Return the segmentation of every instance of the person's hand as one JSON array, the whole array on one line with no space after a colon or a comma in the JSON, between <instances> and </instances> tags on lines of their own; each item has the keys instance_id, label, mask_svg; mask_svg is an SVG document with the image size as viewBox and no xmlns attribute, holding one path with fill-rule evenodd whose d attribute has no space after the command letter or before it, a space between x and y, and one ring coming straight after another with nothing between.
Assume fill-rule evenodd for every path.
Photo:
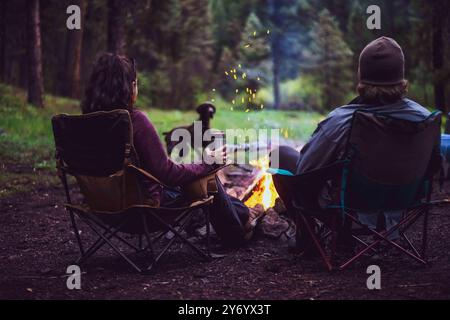
<instances>
[{"instance_id":1,"label":"person's hand","mask_svg":"<svg viewBox=\"0 0 450 320\"><path fill-rule=\"evenodd\" d=\"M227 155L227 147L226 145L222 145L222 146L216 149L212 150L207 148L205 151L207 157L207 162L210 162L210 164L215 164L222 165L227 164L228 160Z\"/></svg>"}]
</instances>

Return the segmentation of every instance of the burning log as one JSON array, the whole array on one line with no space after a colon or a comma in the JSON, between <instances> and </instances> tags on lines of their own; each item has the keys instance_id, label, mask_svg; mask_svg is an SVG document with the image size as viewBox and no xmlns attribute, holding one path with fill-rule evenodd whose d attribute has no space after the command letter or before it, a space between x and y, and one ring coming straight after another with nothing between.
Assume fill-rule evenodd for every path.
<instances>
[{"instance_id":1,"label":"burning log","mask_svg":"<svg viewBox=\"0 0 450 320\"><path fill-rule=\"evenodd\" d=\"M257 233L265 237L276 240L281 240L285 241L291 238L295 235L295 226L290 219L285 216L286 209L283 204L276 191L271 175L266 171L269 166L269 158L263 158L258 161L252 162L253 167L252 174L245 173L242 167L227 167L229 171L222 173L227 176L230 188L226 191L231 195L236 197L239 195L241 200L249 207L260 212L265 212L264 216L259 223L257 229Z\"/></svg>"},{"instance_id":2,"label":"burning log","mask_svg":"<svg viewBox=\"0 0 450 320\"><path fill-rule=\"evenodd\" d=\"M264 210L271 208L275 205L275 201L279 196L277 192L273 183L272 175L266 172L269 167L269 158L263 158L254 162L253 164L259 171L254 181L248 188L241 200L249 207L254 207L258 205L258 204L262 205Z\"/></svg>"}]
</instances>

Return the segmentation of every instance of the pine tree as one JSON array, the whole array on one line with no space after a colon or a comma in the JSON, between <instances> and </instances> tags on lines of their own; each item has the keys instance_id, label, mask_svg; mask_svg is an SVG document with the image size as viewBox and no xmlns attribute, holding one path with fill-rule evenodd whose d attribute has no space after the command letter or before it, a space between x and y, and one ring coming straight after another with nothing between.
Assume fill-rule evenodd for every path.
<instances>
[{"instance_id":1,"label":"pine tree","mask_svg":"<svg viewBox=\"0 0 450 320\"><path fill-rule=\"evenodd\" d=\"M119 54L124 54L125 50L125 18L127 5L127 1L121 0L108 0L108 51Z\"/></svg>"},{"instance_id":2,"label":"pine tree","mask_svg":"<svg viewBox=\"0 0 450 320\"><path fill-rule=\"evenodd\" d=\"M301 43L303 40L304 28L299 18L299 13L303 5L305 5L304 1L298 0L258 0L261 4L259 7L264 23L270 30L270 40L272 64L272 82L274 97L274 103L273 107L277 109L282 105L281 96L280 85L282 81L297 76L300 68L299 67L301 52Z\"/></svg>"},{"instance_id":3,"label":"pine tree","mask_svg":"<svg viewBox=\"0 0 450 320\"><path fill-rule=\"evenodd\" d=\"M172 107L183 108L192 108L196 102L196 96L205 90L207 85L210 81L209 77L211 68L210 62L212 57L211 22L208 9L208 0L172 0L171 13L171 18L168 22L167 29L170 41L167 50L167 60L165 60L165 66L169 71L169 79L171 91L168 104Z\"/></svg>"},{"instance_id":4,"label":"pine tree","mask_svg":"<svg viewBox=\"0 0 450 320\"><path fill-rule=\"evenodd\" d=\"M366 28L366 23L367 15L365 14L364 5L361 4L360 1L355 1L351 7L348 21L347 25L348 35L348 44L354 53L358 53L362 51L362 50L370 41L374 39L374 36L372 36L372 32ZM352 58L352 70L357 70L358 65L359 55L358 54L354 54ZM355 86L357 82L357 74L358 73L354 72L353 78Z\"/></svg>"},{"instance_id":5,"label":"pine tree","mask_svg":"<svg viewBox=\"0 0 450 320\"><path fill-rule=\"evenodd\" d=\"M44 92L43 83L42 60L41 34L40 25L40 5L39 0L31 0L27 2L28 26L27 25L28 33L28 60L29 64L28 71L29 69L28 82L28 102L38 107L43 107L43 96Z\"/></svg>"},{"instance_id":6,"label":"pine tree","mask_svg":"<svg viewBox=\"0 0 450 320\"><path fill-rule=\"evenodd\" d=\"M80 7L80 10L82 22L82 26L80 30L67 30L65 59L65 80L63 83L63 94L69 97L76 98L80 98L81 94L81 71L82 49L82 44L84 25L83 25L87 4L87 0L78 0L73 2Z\"/></svg>"},{"instance_id":7,"label":"pine tree","mask_svg":"<svg viewBox=\"0 0 450 320\"><path fill-rule=\"evenodd\" d=\"M264 27L256 14L253 11L248 17L245 26L241 35L241 41L239 45L239 57L237 74L232 74L237 76L237 87L243 92L245 91L248 95L245 99L245 106L253 107L255 106L253 93L256 93L262 85L266 84L271 76L270 71L271 64L270 59L270 41L267 32L267 28ZM229 81L234 81L230 73Z\"/></svg>"},{"instance_id":8,"label":"pine tree","mask_svg":"<svg viewBox=\"0 0 450 320\"><path fill-rule=\"evenodd\" d=\"M323 109L328 109L345 103L346 95L350 92L351 88L352 71L350 67L351 64L352 52L344 40L343 35L339 28L338 24L334 18L326 8L319 13L318 21L314 23L312 34L312 41L310 52L311 69L316 77L318 86L321 90L323 99Z\"/></svg>"},{"instance_id":9,"label":"pine tree","mask_svg":"<svg viewBox=\"0 0 450 320\"><path fill-rule=\"evenodd\" d=\"M239 46L239 53L240 61L245 73L251 77L267 77L266 70L262 70L264 64L270 56L270 46L266 27L265 29L260 20L255 13L251 13L248 17L243 33L241 37L241 42Z\"/></svg>"}]
</instances>

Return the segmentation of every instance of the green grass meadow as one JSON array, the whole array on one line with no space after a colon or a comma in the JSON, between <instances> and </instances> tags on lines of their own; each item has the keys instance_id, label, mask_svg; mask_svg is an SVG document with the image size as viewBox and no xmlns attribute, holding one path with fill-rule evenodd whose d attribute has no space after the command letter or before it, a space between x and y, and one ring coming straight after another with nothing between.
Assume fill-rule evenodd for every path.
<instances>
[{"instance_id":1,"label":"green grass meadow","mask_svg":"<svg viewBox=\"0 0 450 320\"><path fill-rule=\"evenodd\" d=\"M61 113L79 114L79 101L47 95L45 99L46 108L38 109L26 103L26 95L24 91L10 86L0 85L0 156L2 160L8 159L16 161L22 161L31 160L36 162L49 158L53 151L53 139L50 120L53 115ZM318 122L324 117L319 114L310 112L264 110L260 111L232 111L224 105L218 107L218 111L212 122L214 128L222 130L239 128L244 129L253 128L257 129L266 128L280 128L283 136L299 140L305 140L310 136ZM143 108L157 129L160 134L177 126L190 124L199 117L195 111L164 110L149 108Z\"/></svg>"},{"instance_id":2,"label":"green grass meadow","mask_svg":"<svg viewBox=\"0 0 450 320\"><path fill-rule=\"evenodd\" d=\"M54 172L54 144L50 121L52 116L59 113L80 114L79 101L49 95L45 95L45 109L38 109L26 103L26 92L17 88L0 84L0 198L18 192L26 191L28 186L36 184L47 183L46 179L53 181L49 174ZM279 128L283 136L290 139L305 140L309 137L323 116L317 113L308 112L263 110L259 111L232 111L226 103L220 101L217 105L218 110L212 122L212 127L221 130L231 129L266 128ZM195 111L166 110L141 107L148 115L160 134L177 126L190 124L199 117ZM32 169L29 173L10 171L11 166L22 166L22 165Z\"/></svg>"}]
</instances>

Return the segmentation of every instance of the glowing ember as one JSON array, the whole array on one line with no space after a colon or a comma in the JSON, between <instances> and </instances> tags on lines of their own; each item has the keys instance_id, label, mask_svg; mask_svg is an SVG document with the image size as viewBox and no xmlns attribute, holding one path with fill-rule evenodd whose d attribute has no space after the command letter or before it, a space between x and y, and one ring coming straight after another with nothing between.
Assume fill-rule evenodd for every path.
<instances>
[{"instance_id":1,"label":"glowing ember","mask_svg":"<svg viewBox=\"0 0 450 320\"><path fill-rule=\"evenodd\" d=\"M256 181L258 181L254 187L252 195L245 201L245 205L249 207L254 207L258 204L261 204L265 210L274 206L276 200L279 196L277 192L273 183L272 175L266 172L269 167L269 158L263 158L251 163L251 165L258 167L261 170L257 177Z\"/></svg>"}]
</instances>

